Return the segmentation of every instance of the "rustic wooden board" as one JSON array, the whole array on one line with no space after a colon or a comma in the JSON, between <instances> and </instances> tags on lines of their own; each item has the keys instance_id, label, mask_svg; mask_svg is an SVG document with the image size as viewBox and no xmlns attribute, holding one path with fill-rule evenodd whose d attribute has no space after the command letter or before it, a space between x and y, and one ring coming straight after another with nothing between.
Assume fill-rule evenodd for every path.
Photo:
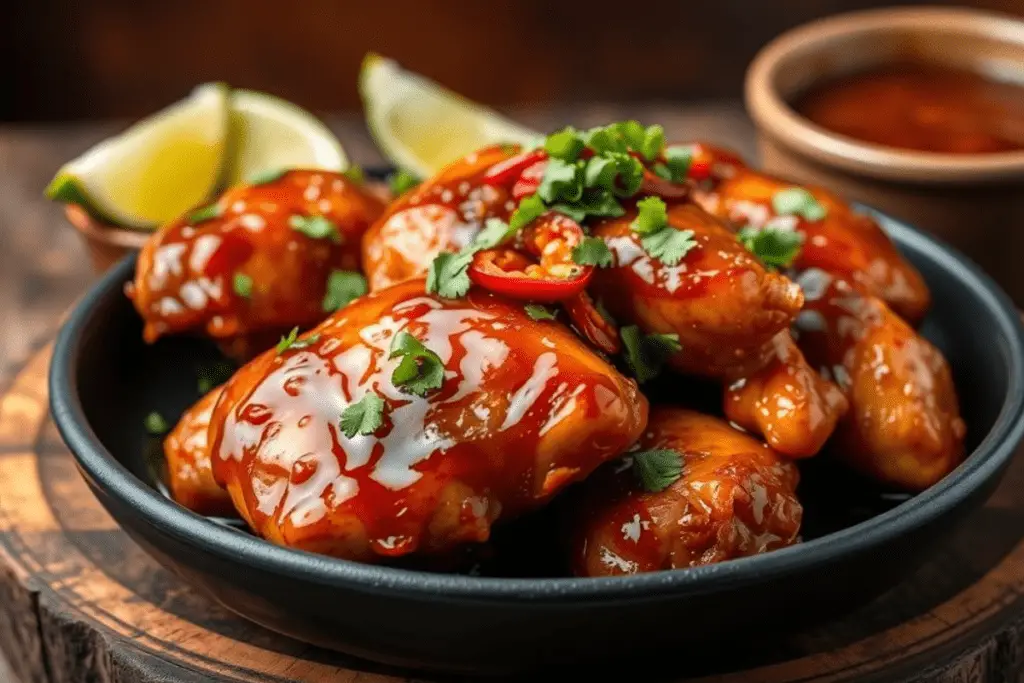
<instances>
[{"instance_id":1,"label":"rustic wooden board","mask_svg":"<svg viewBox=\"0 0 1024 683\"><path fill-rule=\"evenodd\" d=\"M21 683L167 681L328 681L386 683L424 679L412 673L387 670L279 637L230 614L148 558L115 524L89 492L48 416L45 378L50 352L46 347L19 373L0 402L0 643ZM703 681L783 683L837 681L1019 681L1024 667L1024 539L1024 458L1018 456L998 493L957 531L951 530L947 545L909 581L850 616L813 632L791 635L781 647L752 655L739 648L720 675L698 679Z\"/></svg>"}]
</instances>

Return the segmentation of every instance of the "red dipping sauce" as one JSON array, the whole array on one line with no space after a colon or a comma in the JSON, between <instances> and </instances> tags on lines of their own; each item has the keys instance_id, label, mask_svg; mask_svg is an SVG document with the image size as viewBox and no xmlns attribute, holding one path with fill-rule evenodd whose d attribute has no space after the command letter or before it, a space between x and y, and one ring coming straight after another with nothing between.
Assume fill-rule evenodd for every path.
<instances>
[{"instance_id":1,"label":"red dipping sauce","mask_svg":"<svg viewBox=\"0 0 1024 683\"><path fill-rule=\"evenodd\" d=\"M962 154L987 154L1024 149L1024 86L989 80L975 73L942 67L913 64L891 64L881 68L829 81L812 88L795 101L794 108L802 115L821 127L845 136L884 146L928 152Z\"/></svg>"}]
</instances>

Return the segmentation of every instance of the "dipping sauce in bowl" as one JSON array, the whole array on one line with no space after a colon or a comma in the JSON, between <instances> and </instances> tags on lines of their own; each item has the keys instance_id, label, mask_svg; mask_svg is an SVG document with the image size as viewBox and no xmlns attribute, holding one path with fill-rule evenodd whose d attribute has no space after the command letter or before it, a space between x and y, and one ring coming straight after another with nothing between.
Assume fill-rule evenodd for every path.
<instances>
[{"instance_id":1,"label":"dipping sauce in bowl","mask_svg":"<svg viewBox=\"0 0 1024 683\"><path fill-rule=\"evenodd\" d=\"M830 131L859 140L888 147L949 154L982 154L1024 150L1024 86L987 79L977 73L934 65L895 63L851 75L828 80L812 87L793 102L793 109L814 123Z\"/></svg>"}]
</instances>

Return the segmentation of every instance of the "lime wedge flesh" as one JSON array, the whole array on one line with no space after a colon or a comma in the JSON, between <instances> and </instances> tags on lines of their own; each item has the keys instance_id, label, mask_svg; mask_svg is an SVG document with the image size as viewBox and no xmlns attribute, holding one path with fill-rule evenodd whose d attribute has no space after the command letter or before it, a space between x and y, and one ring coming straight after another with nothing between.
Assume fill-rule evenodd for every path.
<instances>
[{"instance_id":1,"label":"lime wedge flesh","mask_svg":"<svg viewBox=\"0 0 1024 683\"><path fill-rule=\"evenodd\" d=\"M229 146L231 157L226 177L228 184L237 184L266 171L291 168L308 168L341 171L348 167L348 160L338 140L322 122L304 109L284 100L256 91L236 90L231 93L230 109L231 137Z\"/></svg>"},{"instance_id":2,"label":"lime wedge flesh","mask_svg":"<svg viewBox=\"0 0 1024 683\"><path fill-rule=\"evenodd\" d=\"M97 218L121 226L140 229L151 229L174 218L205 200L214 192L223 173L223 163L228 135L228 90L222 84L207 84L197 88L189 97L137 123L119 135L101 143L61 168L46 190L46 195L55 200L79 204Z\"/></svg>"},{"instance_id":3,"label":"lime wedge flesh","mask_svg":"<svg viewBox=\"0 0 1024 683\"><path fill-rule=\"evenodd\" d=\"M507 143L531 144L539 134L507 119L494 111L471 101L418 74L403 69L392 60L370 53L365 57L361 67L359 83L368 125L378 145L391 162L422 177L435 173L448 164L473 151L492 144Z\"/></svg>"}]
</instances>

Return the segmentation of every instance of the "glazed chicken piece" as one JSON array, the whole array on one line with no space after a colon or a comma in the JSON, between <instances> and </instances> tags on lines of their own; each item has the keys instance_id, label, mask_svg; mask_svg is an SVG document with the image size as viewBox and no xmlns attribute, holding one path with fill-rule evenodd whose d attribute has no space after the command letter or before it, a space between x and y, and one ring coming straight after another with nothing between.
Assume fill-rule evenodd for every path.
<instances>
[{"instance_id":1,"label":"glazed chicken piece","mask_svg":"<svg viewBox=\"0 0 1024 683\"><path fill-rule=\"evenodd\" d=\"M176 426L165 438L163 446L168 468L168 481L173 499L186 508L201 515L214 516L234 516L235 512L230 496L214 479L212 471L208 438L208 429L214 408L223 390L218 387L205 395L183 415Z\"/></svg>"},{"instance_id":2,"label":"glazed chicken piece","mask_svg":"<svg viewBox=\"0 0 1024 683\"><path fill-rule=\"evenodd\" d=\"M363 262L370 290L375 291L406 280L423 276L434 258L443 251L457 251L472 241L488 217L506 219L515 206L508 191L500 186L481 183L483 176L496 165L512 157L518 148L510 146L499 146L484 149L464 157L395 201L367 232L363 239Z\"/></svg>"},{"instance_id":3,"label":"glazed chicken piece","mask_svg":"<svg viewBox=\"0 0 1024 683\"><path fill-rule=\"evenodd\" d=\"M785 330L772 339L773 356L764 367L731 383L726 390L724 401L724 413L729 420L753 433L760 434L775 451L786 456L800 458L813 456L820 451L835 429L838 421L845 415L849 407L848 401L838 386L822 377L807 361L795 343L790 332Z\"/></svg>"},{"instance_id":4,"label":"glazed chicken piece","mask_svg":"<svg viewBox=\"0 0 1024 683\"><path fill-rule=\"evenodd\" d=\"M797 319L799 342L811 363L828 371L845 392L852 408L836 432L836 452L852 467L881 482L911 491L923 490L940 480L963 460L965 425L960 416L957 397L948 364L941 353L890 309L881 299L858 292L854 285L819 270L809 270L799 277L807 298L806 308Z\"/></svg>"},{"instance_id":5,"label":"glazed chicken piece","mask_svg":"<svg viewBox=\"0 0 1024 683\"><path fill-rule=\"evenodd\" d=\"M291 327L308 327L322 320L332 308L327 292L330 275L337 271L359 271L362 234L383 210L382 201L337 172L294 170L262 184L235 187L225 192L215 203L164 226L148 240L139 255L135 279L126 289L145 323L144 336L148 343L168 334L197 331L228 344L226 349L245 354L266 348Z\"/></svg>"},{"instance_id":6,"label":"glazed chicken piece","mask_svg":"<svg viewBox=\"0 0 1024 683\"><path fill-rule=\"evenodd\" d=\"M559 322L531 320L520 305L475 288L464 299L442 299L425 294L422 278L375 292L348 305L280 354L272 350L246 365L229 381L214 414L210 431L215 475L228 489L239 512L258 534L278 544L360 561L378 561L414 553L442 553L463 544L487 541L493 523L539 507L567 485L585 478L599 465L620 455L639 435L647 421L647 403L632 380L626 379ZM420 371L444 383L420 396L403 382ZM436 364L425 351L410 357L393 351L415 347L408 334L436 356ZM346 427L354 413L358 431Z\"/></svg>"},{"instance_id":7,"label":"glazed chicken piece","mask_svg":"<svg viewBox=\"0 0 1024 683\"><path fill-rule=\"evenodd\" d=\"M716 418L679 408L655 407L638 448L644 451L666 448L681 455L681 476L659 492L645 491L637 474L637 456L630 456L603 468L585 483L573 537L574 571L578 576L610 576L698 566L761 553L797 543L803 510L794 493L799 479L798 469L762 443Z\"/></svg>"},{"instance_id":8,"label":"glazed chicken piece","mask_svg":"<svg viewBox=\"0 0 1024 683\"><path fill-rule=\"evenodd\" d=\"M594 225L593 234L603 239L614 256L613 266L595 270L590 291L620 323L636 323L647 333L677 333L683 350L673 354L668 363L677 371L717 378L740 376L763 367L773 355L772 339L794 319L803 303L800 288L783 276L765 269L720 221L693 204L676 204L668 209L668 229L692 231L696 244L676 266L669 266L647 254L641 244L641 236L629 226L637 216L635 212Z\"/></svg>"},{"instance_id":9,"label":"glazed chicken piece","mask_svg":"<svg viewBox=\"0 0 1024 683\"><path fill-rule=\"evenodd\" d=\"M738 228L773 226L796 230L804 234L803 248L792 266L799 271L814 267L840 275L865 291L886 301L892 309L912 323L920 321L929 306L930 294L919 272L901 256L892 242L873 219L857 212L835 195L821 188L804 187L825 211L824 218L812 220L796 215L778 215L773 208L773 200L780 192L794 188L793 184L749 168L733 154L700 143L695 159L703 159L692 198L708 211L730 222Z\"/></svg>"}]
</instances>

